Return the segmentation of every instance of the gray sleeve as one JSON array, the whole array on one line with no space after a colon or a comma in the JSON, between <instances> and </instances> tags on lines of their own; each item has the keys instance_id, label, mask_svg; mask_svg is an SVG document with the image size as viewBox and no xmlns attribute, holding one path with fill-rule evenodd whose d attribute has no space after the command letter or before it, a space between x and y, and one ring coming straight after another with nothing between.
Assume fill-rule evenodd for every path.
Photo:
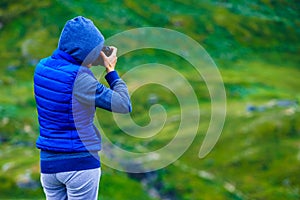
<instances>
[{"instance_id":1,"label":"gray sleeve","mask_svg":"<svg viewBox=\"0 0 300 200\"><path fill-rule=\"evenodd\" d=\"M88 74L86 73L80 73L76 78L73 89L73 94L76 99L81 103L88 105L95 105L95 94L98 82L97 80Z\"/></svg>"},{"instance_id":2,"label":"gray sleeve","mask_svg":"<svg viewBox=\"0 0 300 200\"><path fill-rule=\"evenodd\" d=\"M75 97L79 102L87 105L94 106L108 110L113 112L122 113L126 113L131 112L131 104L126 84L122 79L118 78L114 79L113 82L108 81L110 85L110 88L108 88L102 84L98 82L95 78L90 75L86 73L82 73L77 76L74 86L74 91L73 93Z\"/></svg>"}]
</instances>

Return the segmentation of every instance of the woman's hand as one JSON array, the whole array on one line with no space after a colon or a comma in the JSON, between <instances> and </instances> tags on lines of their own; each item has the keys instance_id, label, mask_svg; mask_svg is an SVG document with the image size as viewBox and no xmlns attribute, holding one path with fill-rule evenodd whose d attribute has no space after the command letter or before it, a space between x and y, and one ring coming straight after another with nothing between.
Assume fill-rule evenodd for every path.
<instances>
[{"instance_id":1,"label":"woman's hand","mask_svg":"<svg viewBox=\"0 0 300 200\"><path fill-rule=\"evenodd\" d=\"M106 68L106 72L108 73L115 70L115 66L117 62L117 55L116 57L117 52L117 48L113 46L108 46L113 50L111 54L111 55L107 57L104 53L104 52L101 51L100 54L101 55L103 59L104 67Z\"/></svg>"}]
</instances>

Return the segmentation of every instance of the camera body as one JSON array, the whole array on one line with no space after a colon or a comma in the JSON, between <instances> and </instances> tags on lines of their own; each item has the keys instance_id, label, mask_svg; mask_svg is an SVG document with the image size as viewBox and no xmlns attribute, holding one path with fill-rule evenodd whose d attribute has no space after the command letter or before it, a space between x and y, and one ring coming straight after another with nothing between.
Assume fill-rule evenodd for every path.
<instances>
[{"instance_id":1,"label":"camera body","mask_svg":"<svg viewBox=\"0 0 300 200\"><path fill-rule=\"evenodd\" d=\"M102 50L101 51L108 57L112 54L113 50L114 49L112 49L108 46L103 46ZM104 66L104 62L102 57L100 54L97 59L91 64L94 66L100 65Z\"/></svg>"},{"instance_id":2,"label":"camera body","mask_svg":"<svg viewBox=\"0 0 300 200\"><path fill-rule=\"evenodd\" d=\"M107 57L108 57L112 54L113 50L114 49L112 49L108 46L103 46L102 50Z\"/></svg>"}]
</instances>

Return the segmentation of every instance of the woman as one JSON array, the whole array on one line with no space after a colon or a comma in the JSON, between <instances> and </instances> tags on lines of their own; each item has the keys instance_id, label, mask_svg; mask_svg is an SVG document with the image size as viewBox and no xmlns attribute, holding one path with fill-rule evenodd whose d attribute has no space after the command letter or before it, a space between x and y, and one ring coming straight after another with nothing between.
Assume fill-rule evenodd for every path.
<instances>
[{"instance_id":1,"label":"woman","mask_svg":"<svg viewBox=\"0 0 300 200\"><path fill-rule=\"evenodd\" d=\"M99 132L93 123L96 106L113 112L126 113L131 111L131 105L126 84L120 78L115 70L117 59L116 55L117 51L116 47L111 47L112 51L110 56L105 55L102 50L104 42L104 38L101 33L94 25L92 21L81 16L78 16L68 21L65 25L59 38L58 47L51 56L41 60L36 67L34 75L34 89L40 128L40 132L36 145L40 150L41 181L47 200L60 200L64 199L75 200L90 200L97 199L99 183L101 174L100 161L98 153L101 149L101 138ZM89 69L100 57L107 72L105 77L110 87L110 89L98 82Z\"/></svg>"}]
</instances>

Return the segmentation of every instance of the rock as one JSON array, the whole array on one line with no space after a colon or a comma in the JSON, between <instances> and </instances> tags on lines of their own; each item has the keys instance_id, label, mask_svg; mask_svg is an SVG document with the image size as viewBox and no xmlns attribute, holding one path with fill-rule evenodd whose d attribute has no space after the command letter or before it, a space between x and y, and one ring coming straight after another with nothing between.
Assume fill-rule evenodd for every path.
<instances>
[{"instance_id":1,"label":"rock","mask_svg":"<svg viewBox=\"0 0 300 200\"><path fill-rule=\"evenodd\" d=\"M2 132L0 132L0 144L8 141L8 140L7 136L4 135L7 135Z\"/></svg>"},{"instance_id":2,"label":"rock","mask_svg":"<svg viewBox=\"0 0 300 200\"><path fill-rule=\"evenodd\" d=\"M37 59L29 59L28 62L29 65L32 66L36 66L39 62L39 60Z\"/></svg>"},{"instance_id":3,"label":"rock","mask_svg":"<svg viewBox=\"0 0 300 200\"><path fill-rule=\"evenodd\" d=\"M289 108L284 110L284 114L288 116L294 115L296 111L295 112L295 108Z\"/></svg>"},{"instance_id":4,"label":"rock","mask_svg":"<svg viewBox=\"0 0 300 200\"><path fill-rule=\"evenodd\" d=\"M6 70L10 72L12 72L16 71L19 67L14 65L11 65L7 67Z\"/></svg>"},{"instance_id":5,"label":"rock","mask_svg":"<svg viewBox=\"0 0 300 200\"><path fill-rule=\"evenodd\" d=\"M15 165L11 162L7 163L5 163L2 167L2 171L5 172L10 169L10 168L14 166Z\"/></svg>"},{"instance_id":6,"label":"rock","mask_svg":"<svg viewBox=\"0 0 300 200\"><path fill-rule=\"evenodd\" d=\"M4 126L8 124L10 120L8 117L3 117L1 121L2 126Z\"/></svg>"},{"instance_id":7,"label":"rock","mask_svg":"<svg viewBox=\"0 0 300 200\"><path fill-rule=\"evenodd\" d=\"M225 182L224 187L228 192L233 193L236 191L236 187L232 184L228 182Z\"/></svg>"},{"instance_id":8,"label":"rock","mask_svg":"<svg viewBox=\"0 0 300 200\"><path fill-rule=\"evenodd\" d=\"M277 102L277 106L280 107L285 107L296 106L297 105L297 101L287 100L278 100Z\"/></svg>"},{"instance_id":9,"label":"rock","mask_svg":"<svg viewBox=\"0 0 300 200\"><path fill-rule=\"evenodd\" d=\"M198 172L198 176L202 178L207 180L211 180L215 179L215 176L213 174L203 170L201 170Z\"/></svg>"},{"instance_id":10,"label":"rock","mask_svg":"<svg viewBox=\"0 0 300 200\"><path fill-rule=\"evenodd\" d=\"M256 111L257 107L256 109L256 106L252 105L248 105L246 108L247 111L250 112Z\"/></svg>"},{"instance_id":11,"label":"rock","mask_svg":"<svg viewBox=\"0 0 300 200\"><path fill-rule=\"evenodd\" d=\"M156 94L150 94L148 98L148 103L151 105L156 104L158 102L158 98Z\"/></svg>"},{"instance_id":12,"label":"rock","mask_svg":"<svg viewBox=\"0 0 300 200\"><path fill-rule=\"evenodd\" d=\"M30 125L26 124L25 123L23 130L25 133L33 133L32 128Z\"/></svg>"},{"instance_id":13,"label":"rock","mask_svg":"<svg viewBox=\"0 0 300 200\"><path fill-rule=\"evenodd\" d=\"M39 182L32 179L31 176L31 172L32 171L28 170L23 175L19 176L17 182L16 181L17 186L21 189L33 189L31 190L39 188L40 186Z\"/></svg>"}]
</instances>

